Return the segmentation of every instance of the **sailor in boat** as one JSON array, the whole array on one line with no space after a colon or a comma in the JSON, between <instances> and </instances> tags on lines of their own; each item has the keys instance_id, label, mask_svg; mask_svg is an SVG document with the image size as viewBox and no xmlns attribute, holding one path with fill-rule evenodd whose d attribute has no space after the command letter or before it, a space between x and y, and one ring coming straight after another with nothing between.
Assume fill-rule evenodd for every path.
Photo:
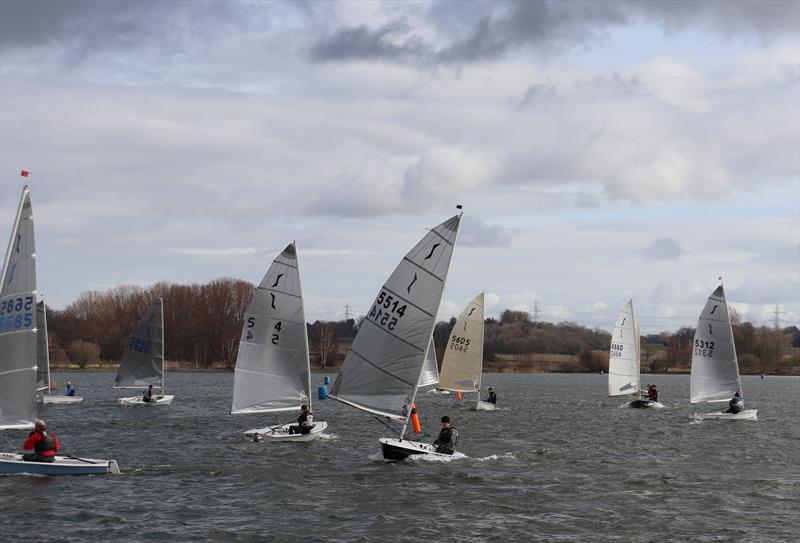
<instances>
[{"instance_id":1,"label":"sailor in boat","mask_svg":"<svg viewBox=\"0 0 800 543\"><path fill-rule=\"evenodd\" d=\"M289 434L306 434L310 433L313 427L313 416L310 412L309 406L306 404L301 405L301 413L297 420L297 425L291 425L289 428Z\"/></svg>"},{"instance_id":2,"label":"sailor in boat","mask_svg":"<svg viewBox=\"0 0 800 543\"><path fill-rule=\"evenodd\" d=\"M744 410L744 402L743 398L737 390L734 396L729 402L729 408L723 413L728 413L737 414Z\"/></svg>"},{"instance_id":3,"label":"sailor in boat","mask_svg":"<svg viewBox=\"0 0 800 543\"><path fill-rule=\"evenodd\" d=\"M496 405L497 401L497 396L492 387L489 387L488 392L488 397L485 402L491 403Z\"/></svg>"},{"instance_id":4,"label":"sailor in boat","mask_svg":"<svg viewBox=\"0 0 800 543\"><path fill-rule=\"evenodd\" d=\"M23 450L33 450L34 452L23 454L23 461L42 462L54 462L56 453L59 449L59 443L56 435L52 432L47 432L45 423L41 418L34 421L35 430L30 433L28 438L23 444Z\"/></svg>"},{"instance_id":5,"label":"sailor in boat","mask_svg":"<svg viewBox=\"0 0 800 543\"><path fill-rule=\"evenodd\" d=\"M143 394L142 400L146 403L149 402L154 401L152 395L153 397L153 386L154 385L150 384Z\"/></svg>"},{"instance_id":6,"label":"sailor in boat","mask_svg":"<svg viewBox=\"0 0 800 543\"><path fill-rule=\"evenodd\" d=\"M69 396L74 396L76 395L76 391L74 387L71 382L72 381L67 381L66 388L66 395Z\"/></svg>"},{"instance_id":7,"label":"sailor in boat","mask_svg":"<svg viewBox=\"0 0 800 543\"><path fill-rule=\"evenodd\" d=\"M436 448L437 453L450 455L454 454L458 436L458 432L455 427L451 426L450 420L449 416L444 415L441 419L441 425L442 427L439 435L433 444Z\"/></svg>"},{"instance_id":8,"label":"sailor in boat","mask_svg":"<svg viewBox=\"0 0 800 543\"><path fill-rule=\"evenodd\" d=\"M652 401L653 402L658 402L658 396L659 394L657 389L656 386L651 384L648 388L648 400Z\"/></svg>"}]
</instances>

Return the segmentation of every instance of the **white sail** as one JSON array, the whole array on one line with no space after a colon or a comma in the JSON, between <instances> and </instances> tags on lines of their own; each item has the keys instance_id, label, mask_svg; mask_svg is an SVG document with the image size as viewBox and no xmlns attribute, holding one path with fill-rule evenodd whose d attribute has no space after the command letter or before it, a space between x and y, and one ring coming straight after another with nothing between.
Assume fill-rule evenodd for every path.
<instances>
[{"instance_id":1,"label":"white sail","mask_svg":"<svg viewBox=\"0 0 800 543\"><path fill-rule=\"evenodd\" d=\"M164 391L164 355L163 332L163 300L159 298L153 302L151 306L138 323L126 347L115 379L114 388L141 388L150 384Z\"/></svg>"},{"instance_id":2,"label":"white sail","mask_svg":"<svg viewBox=\"0 0 800 543\"><path fill-rule=\"evenodd\" d=\"M37 305L36 310L37 342L37 391L46 391L50 393L49 347L47 330L46 309L44 301L40 301Z\"/></svg>"},{"instance_id":3,"label":"white sail","mask_svg":"<svg viewBox=\"0 0 800 543\"><path fill-rule=\"evenodd\" d=\"M433 338L431 338L430 344L426 354L425 361L418 382L418 388L435 385L439 382L439 377L438 366Z\"/></svg>"},{"instance_id":4,"label":"white sail","mask_svg":"<svg viewBox=\"0 0 800 543\"><path fill-rule=\"evenodd\" d=\"M36 284L35 242L33 215L29 190L26 186L22 192L0 278L0 366L0 429L21 428L32 428L36 413L35 399L37 374Z\"/></svg>"},{"instance_id":5,"label":"white sail","mask_svg":"<svg viewBox=\"0 0 800 543\"><path fill-rule=\"evenodd\" d=\"M441 300L461 217L456 215L429 231L417 245L405 256L380 290L358 331L331 391L331 397L360 409L398 421L405 421L413 402Z\"/></svg>"},{"instance_id":6,"label":"white sail","mask_svg":"<svg viewBox=\"0 0 800 543\"><path fill-rule=\"evenodd\" d=\"M310 401L310 368L308 343L298 256L293 242L275 259L254 293L246 315L235 368L234 391L231 414L266 412L297 411L302 403Z\"/></svg>"},{"instance_id":7,"label":"white sail","mask_svg":"<svg viewBox=\"0 0 800 543\"><path fill-rule=\"evenodd\" d=\"M727 401L738 391L742 392L731 324L723 288L721 284L710 296L700 316L694 338L690 386L690 402L695 403L704 401L708 402Z\"/></svg>"},{"instance_id":8,"label":"white sail","mask_svg":"<svg viewBox=\"0 0 800 543\"><path fill-rule=\"evenodd\" d=\"M633 311L632 300L629 300L620 313L616 321L612 336L609 357L608 396L614 396L638 394L640 389L639 346L640 341L636 321Z\"/></svg>"},{"instance_id":9,"label":"white sail","mask_svg":"<svg viewBox=\"0 0 800 543\"><path fill-rule=\"evenodd\" d=\"M480 293L470 303L459 316L451 332L443 360L439 388L459 392L479 392L481 384L484 333L484 293Z\"/></svg>"}]
</instances>

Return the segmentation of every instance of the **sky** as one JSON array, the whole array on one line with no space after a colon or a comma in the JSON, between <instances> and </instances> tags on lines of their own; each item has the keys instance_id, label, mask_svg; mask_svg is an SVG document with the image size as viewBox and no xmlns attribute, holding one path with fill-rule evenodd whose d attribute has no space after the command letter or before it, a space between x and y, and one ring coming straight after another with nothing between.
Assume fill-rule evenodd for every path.
<instances>
[{"instance_id":1,"label":"sky","mask_svg":"<svg viewBox=\"0 0 800 543\"><path fill-rule=\"evenodd\" d=\"M692 325L722 276L728 300L746 320L772 326L777 309L782 327L800 323L800 1L484 1L351 2L3 1L0 5L0 240L4 252L23 183L29 183L35 213L39 291L52 307L63 308L84 291L134 284L205 282L223 276L259 282L273 258L292 240L298 241L308 321L363 314L401 257L431 228L464 207L464 217L440 313L442 319L457 314L480 290L485 292L490 317L507 308L538 312L539 319L611 329L619 309L632 297L645 334Z\"/></svg>"}]
</instances>

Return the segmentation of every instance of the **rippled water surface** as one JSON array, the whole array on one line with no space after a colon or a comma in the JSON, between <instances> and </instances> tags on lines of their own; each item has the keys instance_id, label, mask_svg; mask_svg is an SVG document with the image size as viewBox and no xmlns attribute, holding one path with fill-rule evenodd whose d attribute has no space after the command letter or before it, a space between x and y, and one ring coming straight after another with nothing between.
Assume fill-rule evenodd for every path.
<instances>
[{"instance_id":1,"label":"rippled water surface","mask_svg":"<svg viewBox=\"0 0 800 543\"><path fill-rule=\"evenodd\" d=\"M466 541L799 541L800 472L798 410L800 379L794 377L742 378L748 408L759 409L758 422L690 421L689 415L717 407L688 404L688 376L644 376L643 382L657 384L666 410L618 409L625 400L605 398L606 378L600 375L487 374L483 385L496 387L503 409L495 412L471 412L451 397L422 394L417 399L426 441L433 441L439 415L449 414L460 431L459 449L470 458L448 461L415 461L390 465L374 459L386 428L369 416L332 400L315 402L316 419L329 421L329 438L306 444L268 444L243 441L241 431L278 420L274 417L229 415L233 374L170 373L167 384L176 397L172 407L128 408L115 404L122 391L112 391L113 374L54 374L59 382L71 378L87 401L77 406L44 406L39 413L58 435L65 453L118 459L123 475L70 477L0 476L0 541L17 541L47 538L59 541ZM5 431L2 450L19 447L26 433Z\"/></svg>"}]
</instances>

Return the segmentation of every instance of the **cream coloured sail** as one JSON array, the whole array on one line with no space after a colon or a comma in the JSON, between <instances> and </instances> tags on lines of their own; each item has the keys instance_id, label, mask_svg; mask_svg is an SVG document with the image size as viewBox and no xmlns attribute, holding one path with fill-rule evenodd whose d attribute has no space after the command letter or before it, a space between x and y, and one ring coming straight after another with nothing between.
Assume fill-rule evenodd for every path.
<instances>
[{"instance_id":1,"label":"cream coloured sail","mask_svg":"<svg viewBox=\"0 0 800 543\"><path fill-rule=\"evenodd\" d=\"M298 256L295 244L291 242L273 262L254 293L246 314L235 369L232 414L297 411L302 404L311 401L309 351Z\"/></svg>"},{"instance_id":2,"label":"cream coloured sail","mask_svg":"<svg viewBox=\"0 0 800 543\"><path fill-rule=\"evenodd\" d=\"M358 331L331 391L331 397L365 411L399 421L406 421L415 396L442 296L461 217L456 215L429 231L417 245L405 256L380 290Z\"/></svg>"},{"instance_id":3,"label":"cream coloured sail","mask_svg":"<svg viewBox=\"0 0 800 543\"><path fill-rule=\"evenodd\" d=\"M617 396L638 394L640 390L639 339L637 321L634 316L632 300L629 300L620 313L616 321L612 336L609 359L608 396Z\"/></svg>"},{"instance_id":4,"label":"cream coloured sail","mask_svg":"<svg viewBox=\"0 0 800 543\"><path fill-rule=\"evenodd\" d=\"M430 344L426 354L425 362L418 382L418 388L435 385L439 382L439 377L438 366L433 338L431 338Z\"/></svg>"},{"instance_id":5,"label":"cream coloured sail","mask_svg":"<svg viewBox=\"0 0 800 543\"><path fill-rule=\"evenodd\" d=\"M22 192L2 270L0 292L0 429L32 429L36 413L35 401L37 376L36 277L36 265L33 214L29 190L26 185Z\"/></svg>"},{"instance_id":6,"label":"cream coloured sail","mask_svg":"<svg viewBox=\"0 0 800 543\"><path fill-rule=\"evenodd\" d=\"M737 391L742 392L737 359L729 314L722 284L710 296L700 316L694 338L690 386L690 399L691 403L704 402L720 402L729 400Z\"/></svg>"},{"instance_id":7,"label":"cream coloured sail","mask_svg":"<svg viewBox=\"0 0 800 543\"><path fill-rule=\"evenodd\" d=\"M481 383L484 335L484 293L479 293L463 311L457 320L451 332L443 360L439 388L457 392L479 392Z\"/></svg>"}]
</instances>

